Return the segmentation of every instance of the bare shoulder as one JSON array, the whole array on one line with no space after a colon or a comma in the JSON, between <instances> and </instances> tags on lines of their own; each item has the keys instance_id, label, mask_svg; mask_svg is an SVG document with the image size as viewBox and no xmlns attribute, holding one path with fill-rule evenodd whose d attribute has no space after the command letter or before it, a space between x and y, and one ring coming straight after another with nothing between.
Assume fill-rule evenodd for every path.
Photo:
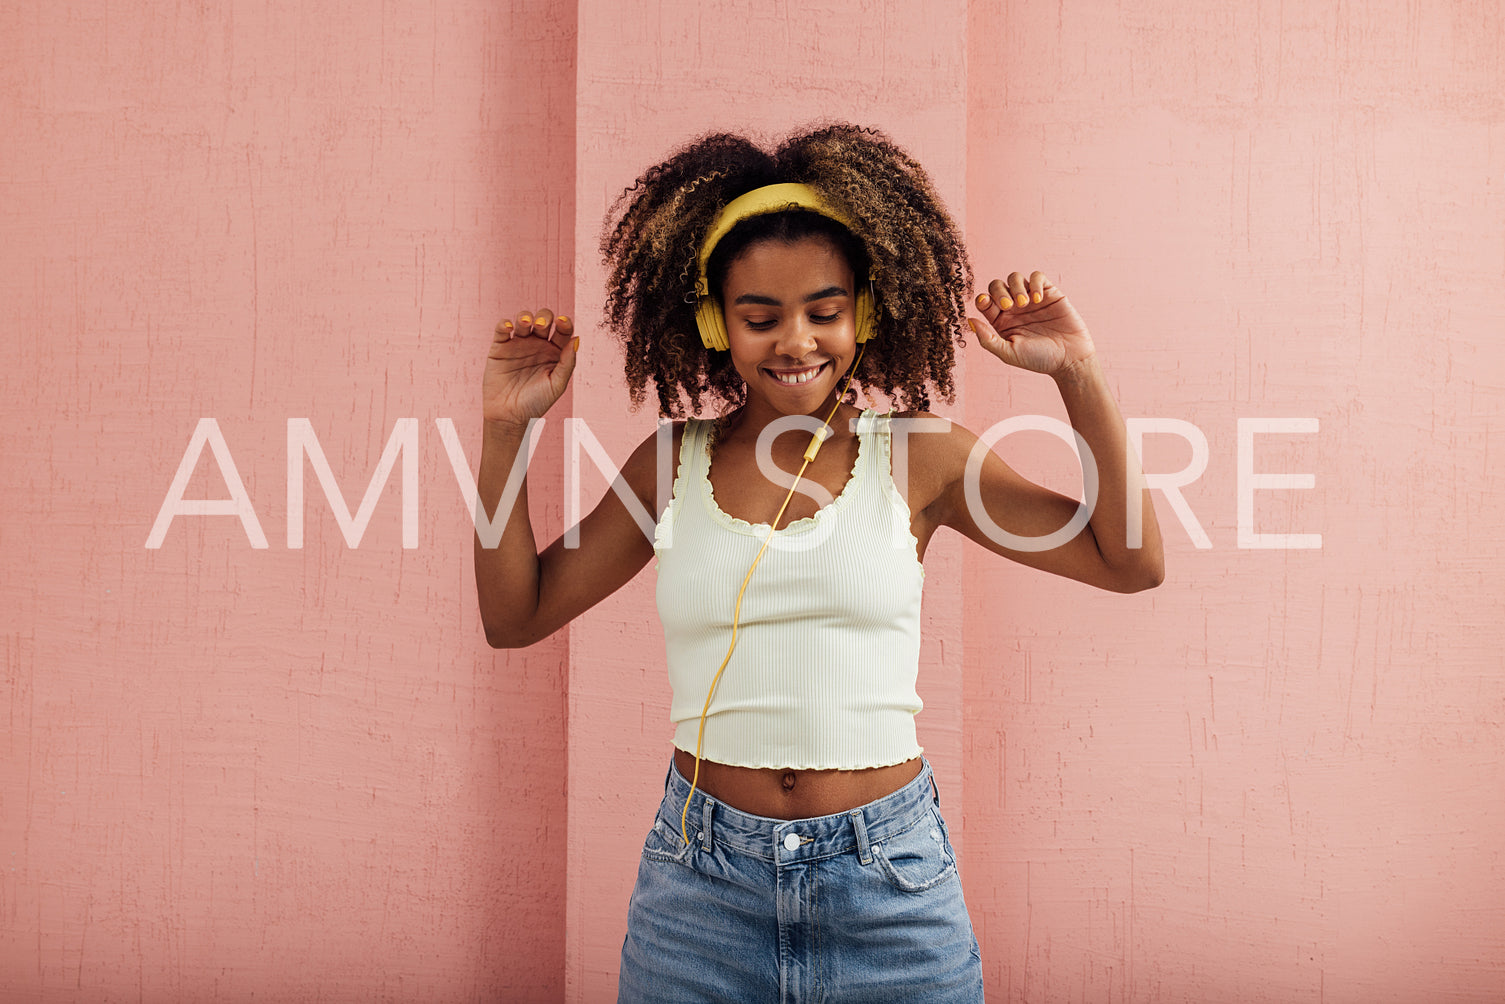
<instances>
[{"instance_id":1,"label":"bare shoulder","mask_svg":"<svg viewBox=\"0 0 1505 1004\"><path fill-rule=\"evenodd\" d=\"M959 483L964 476L969 455L977 441L977 436L959 423L926 410L895 411L891 417L895 472L907 474L907 497L911 510L917 513L932 509L937 500L943 497L951 485Z\"/></svg>"},{"instance_id":2,"label":"bare shoulder","mask_svg":"<svg viewBox=\"0 0 1505 1004\"><path fill-rule=\"evenodd\" d=\"M895 411L891 416L891 428L896 442L905 441L910 453L911 469L943 476L947 471L960 478L968 456L979 438L964 426L947 417L923 410Z\"/></svg>"}]
</instances>

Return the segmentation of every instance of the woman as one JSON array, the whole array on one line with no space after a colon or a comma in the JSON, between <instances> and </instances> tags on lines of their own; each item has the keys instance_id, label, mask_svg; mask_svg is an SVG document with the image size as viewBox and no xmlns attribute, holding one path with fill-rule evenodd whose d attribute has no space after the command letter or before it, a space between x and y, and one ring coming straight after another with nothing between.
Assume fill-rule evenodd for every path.
<instances>
[{"instance_id":1,"label":"woman","mask_svg":"<svg viewBox=\"0 0 1505 1004\"><path fill-rule=\"evenodd\" d=\"M477 587L488 640L495 646L524 646L552 633L658 559L657 596L673 690L674 751L663 805L645 844L622 956L620 1000L981 1001L981 965L929 770L914 735L923 559L933 533L945 526L1012 560L1108 589L1133 592L1163 578L1159 531L1089 331L1063 294L1040 271L993 281L975 301L983 322L964 316L971 273L961 238L921 167L879 132L835 125L792 136L770 152L737 135L705 136L644 173L614 206L601 247L611 269L606 321L624 342L628 388L637 403L652 383L662 415L676 418L712 399L719 416L674 423L672 492L659 493L654 436L641 443L622 469L623 484L659 522L650 541L614 491L579 525L579 547L535 547L524 492L509 514L499 547L476 546ZM1096 467L1096 504L1084 529L1058 542L1079 504L1022 478L966 430L928 413L930 388L950 398L955 350L966 325L998 360L1052 377ZM487 511L496 506L528 429L564 393L581 347L571 320L540 310L498 323L483 379L484 443L478 486ZM1143 510L1142 546L1128 546L1128 501L1136 491ZM859 410L853 389L885 395L903 411Z\"/></svg>"}]
</instances>

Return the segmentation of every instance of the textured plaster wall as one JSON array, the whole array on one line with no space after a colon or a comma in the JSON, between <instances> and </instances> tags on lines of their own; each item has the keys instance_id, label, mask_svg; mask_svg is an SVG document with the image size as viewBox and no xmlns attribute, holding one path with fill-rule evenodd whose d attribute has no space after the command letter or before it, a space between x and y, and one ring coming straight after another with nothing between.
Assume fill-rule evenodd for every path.
<instances>
[{"instance_id":1,"label":"textured plaster wall","mask_svg":"<svg viewBox=\"0 0 1505 1004\"><path fill-rule=\"evenodd\" d=\"M500 301L525 279L542 296L570 286L573 11L467 2L414 5L62 3L7 5L0 13L0 458L0 998L8 1001L557 1000L563 968L564 639L503 659L484 647L475 610L464 505L435 421L450 418L472 459L479 442L478 365ZM400 463L354 549L347 542L307 460L303 547L288 548L288 419L307 418L350 510L354 512L400 419L416 418L417 547L403 548ZM257 550L235 516L179 516L154 550L146 539L200 418L214 417L269 546ZM223 470L205 449L184 496L228 498ZM559 477L557 449L539 475Z\"/></svg>"},{"instance_id":2,"label":"textured plaster wall","mask_svg":"<svg viewBox=\"0 0 1505 1004\"><path fill-rule=\"evenodd\" d=\"M1494 1001L1505 999L1505 683L1500 616L1505 532L1498 453L1505 405L1505 239L1505 38L1496 4L973 3L969 49L969 216L976 260L1038 265L1059 276L1091 323L1128 415L1192 422L1207 439L1206 472L1182 490L1210 545L1202 549L1164 503L1169 581L1150 595L1111 598L968 555L966 605L967 866L992 994L1007 1001ZM1313 475L1313 488L1253 493L1254 530L1321 534L1321 550L1239 549L1238 421L1284 415L1316 419L1316 432L1256 437L1253 471ZM1059 411L1049 388L971 370L968 416ZM1146 438L1146 470L1173 474L1193 462L1188 442L1162 433ZM1010 455L1034 473L1056 476L1066 448L1021 436Z\"/></svg>"}]
</instances>

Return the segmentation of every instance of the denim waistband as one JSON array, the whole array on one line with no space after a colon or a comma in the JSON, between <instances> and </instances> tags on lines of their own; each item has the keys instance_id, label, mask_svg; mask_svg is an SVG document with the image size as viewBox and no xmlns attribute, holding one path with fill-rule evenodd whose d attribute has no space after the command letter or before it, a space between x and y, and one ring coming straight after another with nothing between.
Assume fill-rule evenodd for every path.
<instances>
[{"instance_id":1,"label":"denim waistband","mask_svg":"<svg viewBox=\"0 0 1505 1004\"><path fill-rule=\"evenodd\" d=\"M804 862L855 852L867 864L870 842L886 840L927 819L938 802L929 761L922 758L921 770L915 778L890 795L842 813L794 820L784 820L745 813L696 790L691 800L686 821L690 839L707 851L718 845L782 864ZM659 818L669 823L676 835L680 830L681 815L691 784L671 762Z\"/></svg>"}]
</instances>

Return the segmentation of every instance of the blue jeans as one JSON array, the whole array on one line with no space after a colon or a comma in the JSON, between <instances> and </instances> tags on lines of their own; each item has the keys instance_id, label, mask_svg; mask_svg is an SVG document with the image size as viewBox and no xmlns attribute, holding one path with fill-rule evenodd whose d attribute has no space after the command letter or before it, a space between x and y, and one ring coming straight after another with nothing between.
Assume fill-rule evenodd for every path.
<instances>
[{"instance_id":1,"label":"blue jeans","mask_svg":"<svg viewBox=\"0 0 1505 1004\"><path fill-rule=\"evenodd\" d=\"M916 778L899 791L847 813L789 822L743 813L697 791L688 810L689 845L680 836L680 816L690 785L672 765L664 799L644 846L622 953L618 1002L777 1002L791 1004L850 1002L982 1002L983 993L980 958L927 761Z\"/></svg>"}]
</instances>

